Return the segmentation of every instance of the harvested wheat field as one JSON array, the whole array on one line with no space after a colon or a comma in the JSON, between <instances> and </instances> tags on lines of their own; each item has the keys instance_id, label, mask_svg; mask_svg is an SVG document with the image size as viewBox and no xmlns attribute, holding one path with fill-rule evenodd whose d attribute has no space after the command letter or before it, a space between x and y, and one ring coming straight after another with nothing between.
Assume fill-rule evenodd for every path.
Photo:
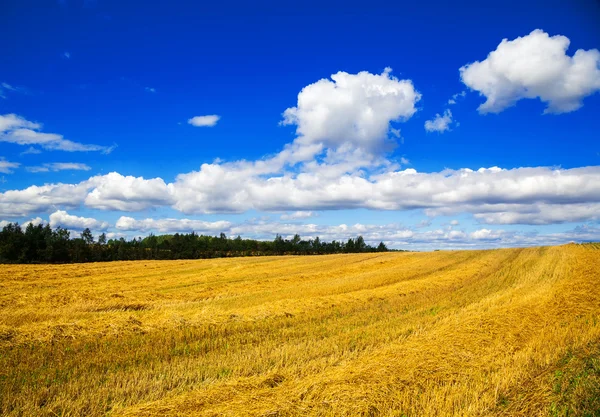
<instances>
[{"instance_id":1,"label":"harvested wheat field","mask_svg":"<svg viewBox=\"0 0 600 417\"><path fill-rule=\"evenodd\" d=\"M493 416L600 415L600 250L593 245L566 246L482 251L459 251L246 258L188 261L146 261L69 265L2 265L0 276L0 414L10 416L154 416L187 415L210 416Z\"/></svg>"}]
</instances>

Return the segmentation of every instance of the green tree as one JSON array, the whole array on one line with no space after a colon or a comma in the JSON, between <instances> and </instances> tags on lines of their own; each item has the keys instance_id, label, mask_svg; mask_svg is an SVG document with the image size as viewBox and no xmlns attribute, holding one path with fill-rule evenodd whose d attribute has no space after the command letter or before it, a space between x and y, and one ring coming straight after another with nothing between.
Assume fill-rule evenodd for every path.
<instances>
[{"instance_id":1,"label":"green tree","mask_svg":"<svg viewBox=\"0 0 600 417\"><path fill-rule=\"evenodd\" d=\"M19 224L17 223L10 223L3 227L2 232L0 232L0 259L4 262L17 262L22 261L20 258L25 241L25 237Z\"/></svg>"},{"instance_id":2,"label":"green tree","mask_svg":"<svg viewBox=\"0 0 600 417\"><path fill-rule=\"evenodd\" d=\"M362 236L358 236L355 242L354 247L355 251L358 252L364 252L367 248L367 246Z\"/></svg>"},{"instance_id":3,"label":"green tree","mask_svg":"<svg viewBox=\"0 0 600 417\"><path fill-rule=\"evenodd\" d=\"M351 253L355 251L355 244L354 239L350 238L347 242L345 246L345 250L347 253Z\"/></svg>"},{"instance_id":4,"label":"green tree","mask_svg":"<svg viewBox=\"0 0 600 417\"><path fill-rule=\"evenodd\" d=\"M322 245L320 240L318 236L314 239L314 240L312 244L313 249L315 253L320 254L322 249Z\"/></svg>"},{"instance_id":5,"label":"green tree","mask_svg":"<svg viewBox=\"0 0 600 417\"><path fill-rule=\"evenodd\" d=\"M280 255L284 253L285 251L285 242L281 236L282 235L276 234L276 236L273 243L273 249L276 254Z\"/></svg>"},{"instance_id":6,"label":"green tree","mask_svg":"<svg viewBox=\"0 0 600 417\"><path fill-rule=\"evenodd\" d=\"M85 228L81 234L81 239L88 245L92 245L94 242L94 238L89 228Z\"/></svg>"},{"instance_id":7,"label":"green tree","mask_svg":"<svg viewBox=\"0 0 600 417\"><path fill-rule=\"evenodd\" d=\"M59 226L54 231L52 235L51 242L51 262L67 262L71 261L69 248L70 250L70 232L67 230Z\"/></svg>"}]
</instances>

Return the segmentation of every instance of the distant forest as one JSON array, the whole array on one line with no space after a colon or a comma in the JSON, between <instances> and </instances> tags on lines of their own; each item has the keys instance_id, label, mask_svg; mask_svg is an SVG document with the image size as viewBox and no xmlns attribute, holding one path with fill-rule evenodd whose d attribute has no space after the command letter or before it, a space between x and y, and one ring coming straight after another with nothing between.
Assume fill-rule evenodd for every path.
<instances>
[{"instance_id":1,"label":"distant forest","mask_svg":"<svg viewBox=\"0 0 600 417\"><path fill-rule=\"evenodd\" d=\"M389 251L383 241L376 247L368 245L361 236L342 242L338 241L324 242L317 238L303 241L297 233L290 241L277 235L273 241L262 241L237 237L233 239L229 238L223 233L218 236L207 236L194 233L183 234L151 235L144 238L123 239L108 239L104 232L95 239L90 230L86 229L78 236L71 237L70 231L60 227L53 229L48 225L38 225L28 224L24 231L18 223L8 223L0 233L0 263L64 263L97 262L124 260L148 260L193 259L244 256L287 255L309 255L343 253L378 252Z\"/></svg>"}]
</instances>

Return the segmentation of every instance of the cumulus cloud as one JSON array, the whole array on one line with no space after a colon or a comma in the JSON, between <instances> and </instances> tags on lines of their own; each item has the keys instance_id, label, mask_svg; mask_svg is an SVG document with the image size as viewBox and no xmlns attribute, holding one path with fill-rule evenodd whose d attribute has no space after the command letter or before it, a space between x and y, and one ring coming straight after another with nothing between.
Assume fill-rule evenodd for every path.
<instances>
[{"instance_id":1,"label":"cumulus cloud","mask_svg":"<svg viewBox=\"0 0 600 417\"><path fill-rule=\"evenodd\" d=\"M473 239L478 240L495 240L501 238L501 237L504 232L502 231L493 231L489 229L480 229L470 233L470 237Z\"/></svg>"},{"instance_id":2,"label":"cumulus cloud","mask_svg":"<svg viewBox=\"0 0 600 417\"><path fill-rule=\"evenodd\" d=\"M21 224L21 228L24 229L30 224L32 224L35 226L37 226L41 224L46 224L47 222L40 217L36 217L24 222ZM12 222L7 220L4 220L0 221L0 230L2 229L9 224L14 222Z\"/></svg>"},{"instance_id":3,"label":"cumulus cloud","mask_svg":"<svg viewBox=\"0 0 600 417\"><path fill-rule=\"evenodd\" d=\"M422 209L430 216L472 213L479 222L494 224L545 224L598 219L600 211L600 167L591 167L567 169L535 168L519 168L508 170L496 168L448 170L430 173L420 173L413 169L393 170L368 176L359 173L328 177L316 172L289 173L258 176L249 175L240 168L230 170L225 166L215 164L202 167L202 171L179 175L173 183L166 183L161 178L147 179L113 173L93 177L78 184L49 184L0 193L0 216L24 216L56 207L75 207L83 204L88 207L104 210L138 211L153 207L170 206L186 214L244 212L250 210L277 212L286 211L306 211L361 208L381 210L399 210Z\"/></svg>"},{"instance_id":4,"label":"cumulus cloud","mask_svg":"<svg viewBox=\"0 0 600 417\"><path fill-rule=\"evenodd\" d=\"M203 116L196 116L188 120L188 123L194 126L199 127L211 127L215 126L220 119L220 116L216 115L205 115Z\"/></svg>"},{"instance_id":5,"label":"cumulus cloud","mask_svg":"<svg viewBox=\"0 0 600 417\"><path fill-rule=\"evenodd\" d=\"M222 232L229 236L238 236L261 240L272 240L276 235L280 235L285 239L291 239L296 233L306 240L318 237L325 241L346 241L361 235L370 245L375 245L382 241L389 247L402 249L421 250L452 248L462 248L466 249L481 248L529 246L547 244L563 244L572 241L580 242L600 240L600 228L583 225L567 231L548 234L542 234L535 232L524 233L499 229L483 228L468 233L463 230L441 229L422 231L414 230L398 224L357 224L320 225L309 223L292 223L263 220L256 220L235 224L224 221L209 222L187 219L155 219L149 218L137 220L131 217L121 217L117 222L116 227L120 232L141 233L156 231L163 233L189 232L194 231L201 234L217 235Z\"/></svg>"},{"instance_id":6,"label":"cumulus cloud","mask_svg":"<svg viewBox=\"0 0 600 417\"><path fill-rule=\"evenodd\" d=\"M10 162L4 159L6 158L0 157L0 173L3 173L8 174L13 173L13 170L19 167L21 163L11 162Z\"/></svg>"},{"instance_id":7,"label":"cumulus cloud","mask_svg":"<svg viewBox=\"0 0 600 417\"><path fill-rule=\"evenodd\" d=\"M66 170L79 170L88 171L92 168L85 164L81 163L46 163L40 166L26 167L27 171L34 173L47 172L51 171L54 172Z\"/></svg>"},{"instance_id":8,"label":"cumulus cloud","mask_svg":"<svg viewBox=\"0 0 600 417\"><path fill-rule=\"evenodd\" d=\"M468 232L451 228L419 231L417 226L412 229L396 223L384 224L349 224L328 225L305 223L271 221L267 219L248 221L236 224L224 220L210 222L184 218L155 219L151 218L137 219L132 217L122 216L115 225L117 231L107 230L107 238L145 235L150 232L167 233L188 233L193 231L200 234L217 235L223 232L229 236L240 235L245 238L251 238L261 240L271 240L278 234L289 240L297 233L304 239L313 239L317 237L326 241L344 241L361 235L368 244L375 245L382 241L392 248L415 250L458 248L470 249L477 248L512 247L563 244L573 241L577 242L596 241L600 240L600 228L588 224L578 226L570 230L552 233L506 231L501 229L483 228ZM75 216L59 210L50 215L50 226L55 227L59 226L72 230L80 231L87 227L94 230L106 231L110 224L91 218ZM36 225L46 223L42 218L37 217L21 224L24 229L30 222ZM9 220L1 220L0 229L8 224Z\"/></svg>"},{"instance_id":9,"label":"cumulus cloud","mask_svg":"<svg viewBox=\"0 0 600 417\"><path fill-rule=\"evenodd\" d=\"M104 210L137 211L152 207L169 205L173 203L173 199L169 188L162 178L146 179L142 177L124 176L115 172L106 175L96 176L89 179L84 184L89 190L83 202L89 207Z\"/></svg>"},{"instance_id":10,"label":"cumulus cloud","mask_svg":"<svg viewBox=\"0 0 600 417\"><path fill-rule=\"evenodd\" d=\"M183 219L155 219L149 218L138 220L131 217L121 216L116 223L116 228L123 231L132 231L145 232L153 230L163 233L188 233L193 231L199 233L218 233L228 231L231 226L230 222L225 221L207 222L199 220Z\"/></svg>"},{"instance_id":11,"label":"cumulus cloud","mask_svg":"<svg viewBox=\"0 0 600 417\"><path fill-rule=\"evenodd\" d=\"M294 212L281 215L280 218L283 220L293 220L304 219L316 216L316 215L317 214L312 211L296 211Z\"/></svg>"},{"instance_id":12,"label":"cumulus cloud","mask_svg":"<svg viewBox=\"0 0 600 417\"><path fill-rule=\"evenodd\" d=\"M521 204L511 205L504 207L482 207L475 210L474 218L483 223L490 224L522 224L543 225L587 221L596 221L600 220L600 203L594 202L592 203L566 204Z\"/></svg>"},{"instance_id":13,"label":"cumulus cloud","mask_svg":"<svg viewBox=\"0 0 600 417\"><path fill-rule=\"evenodd\" d=\"M494 167L474 171L469 169L449 170L436 173L419 173L413 169L391 171L369 177L348 174L329 178L325 178L318 174L304 172L296 175L269 176L265 178L247 177L229 172L218 166L211 166L210 170L203 169L200 175L194 174L178 179L168 187L174 192L175 203L174 207L184 212L197 213L244 211L251 209L269 211L294 210L308 211L317 210L363 208L384 210L427 209L431 215L467 212L485 214L515 212L534 205L545 206L558 205L566 209L552 221L558 221L561 215L568 219L568 206L584 203L595 204L600 203L600 167L577 168L566 170L557 170L549 168L523 168L504 170ZM521 218L514 218L515 223L522 222ZM218 184L225 184L226 193ZM593 216L591 209L587 216ZM186 190L182 195L178 190Z\"/></svg>"},{"instance_id":14,"label":"cumulus cloud","mask_svg":"<svg viewBox=\"0 0 600 417\"><path fill-rule=\"evenodd\" d=\"M171 188L175 202L174 208L188 214L223 212L242 212L254 205L253 201L260 197L265 178L269 175L268 184L275 187L282 181L294 181L294 176L286 172L285 168L301 164L299 170L304 173L297 176L311 182L334 179L348 173L360 175L362 169L393 169L395 165L380 155L400 132L390 124L408 119L416 112L415 104L421 96L414 88L410 80L399 80L391 75L391 70L387 69L381 74L373 74L366 72L351 74L340 72L331 76L331 80L323 79L306 87L298 94L297 106L286 109L282 125L295 125L298 137L275 156L257 161L240 161L229 163L202 164L200 170L178 175ZM282 203L280 212L295 208L292 204Z\"/></svg>"},{"instance_id":15,"label":"cumulus cloud","mask_svg":"<svg viewBox=\"0 0 600 417\"><path fill-rule=\"evenodd\" d=\"M127 236L127 234L126 233L118 232L109 232L107 233L106 234L106 238L110 240L111 239L115 239L126 238Z\"/></svg>"},{"instance_id":16,"label":"cumulus cloud","mask_svg":"<svg viewBox=\"0 0 600 417\"><path fill-rule=\"evenodd\" d=\"M83 206L94 209L133 212L159 207L170 207L187 215L214 213L240 213L248 211L287 212L281 220L297 220L311 211L347 209L402 210L423 209L428 216L472 213L479 222L489 224L544 224L597 219L600 212L600 167L554 169L545 167L505 169L494 167L475 170L467 168L437 172L418 172L414 169L401 169L400 165L386 158L382 152L394 136L392 123L410 118L415 112L420 95L409 80L398 80L387 70L380 74L361 73L355 74L339 73L305 87L298 96L297 105L284 111L284 124L295 124L298 136L278 153L267 158L253 161L214 162L202 165L199 170L180 174L171 183L162 179L125 176L116 172L92 177L77 184L48 184L0 193L0 217L22 217ZM37 131L41 126L14 115L0 117L0 130L9 131L22 128ZM440 234L454 240L462 238L459 230L444 230ZM134 217L128 217L119 224L123 226ZM438 235L427 231L431 239Z\"/></svg>"},{"instance_id":17,"label":"cumulus cloud","mask_svg":"<svg viewBox=\"0 0 600 417\"><path fill-rule=\"evenodd\" d=\"M21 190L10 190L0 194L0 216L13 217L24 217L34 213L45 212L58 208L74 208L84 205L88 207L103 210L138 211L153 207L172 205L173 200L169 189L161 178L147 179L140 177L124 176L114 172L104 175L95 176L76 184L67 184L59 183L40 186L34 185Z\"/></svg>"},{"instance_id":18,"label":"cumulus cloud","mask_svg":"<svg viewBox=\"0 0 600 417\"><path fill-rule=\"evenodd\" d=\"M574 229L566 231L553 233L546 233L530 232L526 233L499 229L479 229L469 233L462 232L451 236L449 232L441 230L430 231L414 235L406 244L388 245L392 247L411 249L412 248L426 250L436 249L457 248L470 249L481 248L520 247L565 244L571 242L583 242L600 240L600 228L585 226L579 226Z\"/></svg>"},{"instance_id":19,"label":"cumulus cloud","mask_svg":"<svg viewBox=\"0 0 600 417\"><path fill-rule=\"evenodd\" d=\"M39 217L36 217L24 222L22 225L23 228L25 228L30 224L34 225L32 226L37 226L41 224L43 225L48 223L47 221L38 216Z\"/></svg>"},{"instance_id":20,"label":"cumulus cloud","mask_svg":"<svg viewBox=\"0 0 600 417\"><path fill-rule=\"evenodd\" d=\"M222 232L230 236L240 235L245 237L266 240L271 240L278 234L286 238L292 238L295 234L299 234L305 239L313 239L317 237L326 240L345 240L362 235L367 242L376 242L393 239L398 241L405 240L413 236L413 231L396 224L380 225L367 225L358 223L353 225L342 224L338 225L323 225L296 223L289 223L262 221L252 221L236 224L225 221L208 222L183 218L155 219L149 218L137 220L131 217L122 216L116 223L116 228L122 231L139 232L157 231L161 233L189 232L193 231L205 234L218 234Z\"/></svg>"},{"instance_id":21,"label":"cumulus cloud","mask_svg":"<svg viewBox=\"0 0 600 417\"><path fill-rule=\"evenodd\" d=\"M426 120L424 127L427 132L435 132L442 133L448 130L450 130L450 126L452 122L452 113L448 108L442 115L438 114L431 120Z\"/></svg>"},{"instance_id":22,"label":"cumulus cloud","mask_svg":"<svg viewBox=\"0 0 600 417\"><path fill-rule=\"evenodd\" d=\"M369 151L381 149L386 143L391 130L390 123L409 119L417 110L415 106L422 96L414 87L410 80L400 80L391 75L391 69L387 68L382 74L372 74L365 71L355 74L340 72L332 75L330 79L322 79L303 88L299 94L296 106L286 109L283 114L282 125L295 125L298 136L295 143L300 146L319 144L329 148L336 148L346 144Z\"/></svg>"},{"instance_id":23,"label":"cumulus cloud","mask_svg":"<svg viewBox=\"0 0 600 417\"><path fill-rule=\"evenodd\" d=\"M34 185L21 190L10 190L0 193L0 215L6 217L25 217L35 213L48 212L56 207L71 208L79 206L87 194L89 188L84 184L60 184L47 184L40 186Z\"/></svg>"},{"instance_id":24,"label":"cumulus cloud","mask_svg":"<svg viewBox=\"0 0 600 417\"><path fill-rule=\"evenodd\" d=\"M478 108L481 113L498 113L511 106L521 99L533 99L538 98L547 105L544 113L564 113L579 109L583 104L584 98L600 90L600 52L596 49L588 50L578 49L572 57L566 53L571 41L567 37L558 35L552 36L537 28L528 35L513 40L503 39L496 49L490 53L486 59L468 64L460 68L461 81L471 89L479 92L487 100Z\"/></svg>"},{"instance_id":25,"label":"cumulus cloud","mask_svg":"<svg viewBox=\"0 0 600 417\"><path fill-rule=\"evenodd\" d=\"M0 142L4 142L13 143L21 145L38 145L47 150L59 150L71 152L82 151L99 151L105 153L110 153L114 148L114 146L109 147L105 146L77 143L66 139L61 135L57 134L39 132L42 127L39 123L34 123L14 114L7 114L5 115L0 115Z\"/></svg>"},{"instance_id":26,"label":"cumulus cloud","mask_svg":"<svg viewBox=\"0 0 600 417\"><path fill-rule=\"evenodd\" d=\"M358 223L351 225L342 224L336 225L298 224L294 223L266 222L250 222L233 226L230 230L231 235L253 236L264 239L273 239L277 233L290 240L295 234L299 234L305 239L313 239L317 237L323 240L330 241L334 240L342 241L362 235L365 240L370 243L377 243L383 240L388 241L405 241L413 236L414 232L398 224L378 225L369 225Z\"/></svg>"},{"instance_id":27,"label":"cumulus cloud","mask_svg":"<svg viewBox=\"0 0 600 417\"><path fill-rule=\"evenodd\" d=\"M94 230L106 230L110 226L107 222L103 222L92 218L81 217L69 214L65 211L61 210L57 210L49 216L49 223L52 228L61 227L68 229L81 230L88 228Z\"/></svg>"}]
</instances>

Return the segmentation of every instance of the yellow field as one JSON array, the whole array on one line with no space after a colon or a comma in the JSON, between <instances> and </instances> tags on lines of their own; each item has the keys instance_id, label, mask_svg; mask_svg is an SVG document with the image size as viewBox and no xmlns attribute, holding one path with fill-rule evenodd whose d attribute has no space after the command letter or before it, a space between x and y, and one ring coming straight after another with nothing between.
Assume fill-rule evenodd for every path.
<instances>
[{"instance_id":1,"label":"yellow field","mask_svg":"<svg viewBox=\"0 0 600 417\"><path fill-rule=\"evenodd\" d=\"M567 245L563 247L422 253L353 254L306 257L274 257L181 261L147 261L51 266L0 265L0 414L11 416L188 415L211 416L359 416L600 415L600 251L592 246Z\"/></svg>"}]
</instances>

